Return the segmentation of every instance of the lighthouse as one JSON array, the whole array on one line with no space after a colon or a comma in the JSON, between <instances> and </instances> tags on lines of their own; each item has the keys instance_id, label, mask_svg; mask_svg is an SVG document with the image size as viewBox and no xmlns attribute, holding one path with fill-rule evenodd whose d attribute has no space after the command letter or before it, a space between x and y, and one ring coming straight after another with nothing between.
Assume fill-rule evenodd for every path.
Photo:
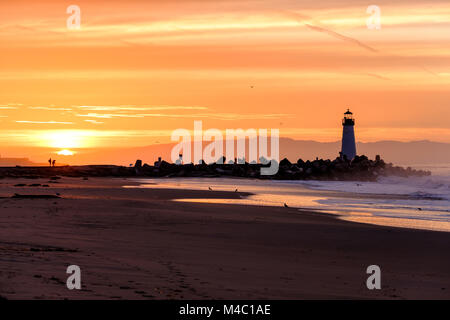
<instances>
[{"instance_id":1,"label":"lighthouse","mask_svg":"<svg viewBox=\"0 0 450 320\"><path fill-rule=\"evenodd\" d=\"M341 156L345 155L347 159L352 160L356 155L356 149L355 136L354 129L355 121L353 117L353 113L349 109L344 113L344 117L342 121L343 128L342 145Z\"/></svg>"}]
</instances>

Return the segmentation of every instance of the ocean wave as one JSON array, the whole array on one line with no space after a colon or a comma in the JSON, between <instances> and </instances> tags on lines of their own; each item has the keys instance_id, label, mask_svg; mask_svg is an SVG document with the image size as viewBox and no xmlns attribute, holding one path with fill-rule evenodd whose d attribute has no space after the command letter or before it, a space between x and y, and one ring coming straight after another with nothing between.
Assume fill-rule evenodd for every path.
<instances>
[{"instance_id":1,"label":"ocean wave","mask_svg":"<svg viewBox=\"0 0 450 320\"><path fill-rule=\"evenodd\" d=\"M407 178L399 177L384 177L375 182L334 181L300 181L299 183L313 189L319 190L348 192L352 193L363 194L400 195L407 196L413 198L433 200L450 200L450 176L432 176L428 177L411 177Z\"/></svg>"}]
</instances>

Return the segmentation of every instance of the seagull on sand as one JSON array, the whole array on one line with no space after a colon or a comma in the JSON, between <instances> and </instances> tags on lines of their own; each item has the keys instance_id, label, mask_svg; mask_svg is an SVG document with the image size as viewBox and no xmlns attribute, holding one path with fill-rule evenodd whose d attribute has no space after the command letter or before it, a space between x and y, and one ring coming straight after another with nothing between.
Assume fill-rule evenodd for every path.
<instances>
[{"instance_id":1,"label":"seagull on sand","mask_svg":"<svg viewBox=\"0 0 450 320\"><path fill-rule=\"evenodd\" d=\"M289 208L289 206L285 203L284 202L284 207L287 208Z\"/></svg>"}]
</instances>

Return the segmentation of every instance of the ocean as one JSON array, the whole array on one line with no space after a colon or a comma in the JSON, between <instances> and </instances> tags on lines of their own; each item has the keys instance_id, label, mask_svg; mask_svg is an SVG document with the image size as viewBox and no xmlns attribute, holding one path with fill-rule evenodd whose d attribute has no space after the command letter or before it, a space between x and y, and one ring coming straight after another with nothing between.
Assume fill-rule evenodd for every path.
<instances>
[{"instance_id":1,"label":"ocean","mask_svg":"<svg viewBox=\"0 0 450 320\"><path fill-rule=\"evenodd\" d=\"M204 190L231 191L249 192L253 195L239 199L179 199L175 201L221 203L272 206L282 206L286 204L291 207L335 214L341 219L356 222L398 227L450 232L450 163L440 165L417 165L411 167L433 171L432 176L403 178L399 177L384 177L375 182L335 181L289 181L228 178L181 178L139 179L140 187L147 188L178 188Z\"/></svg>"}]
</instances>

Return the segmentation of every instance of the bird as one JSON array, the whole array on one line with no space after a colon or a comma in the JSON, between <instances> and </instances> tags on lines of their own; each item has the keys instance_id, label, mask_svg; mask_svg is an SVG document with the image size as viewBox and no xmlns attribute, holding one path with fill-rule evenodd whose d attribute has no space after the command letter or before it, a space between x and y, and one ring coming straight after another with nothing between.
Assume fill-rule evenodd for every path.
<instances>
[{"instance_id":1,"label":"bird","mask_svg":"<svg viewBox=\"0 0 450 320\"><path fill-rule=\"evenodd\" d=\"M235 192L238 192L238 189L235 189Z\"/></svg>"},{"instance_id":2,"label":"bird","mask_svg":"<svg viewBox=\"0 0 450 320\"><path fill-rule=\"evenodd\" d=\"M285 203L284 202L284 207L287 208L289 208L289 206Z\"/></svg>"},{"instance_id":3,"label":"bird","mask_svg":"<svg viewBox=\"0 0 450 320\"><path fill-rule=\"evenodd\" d=\"M212 191L212 188L210 187L207 188L211 191Z\"/></svg>"}]
</instances>

